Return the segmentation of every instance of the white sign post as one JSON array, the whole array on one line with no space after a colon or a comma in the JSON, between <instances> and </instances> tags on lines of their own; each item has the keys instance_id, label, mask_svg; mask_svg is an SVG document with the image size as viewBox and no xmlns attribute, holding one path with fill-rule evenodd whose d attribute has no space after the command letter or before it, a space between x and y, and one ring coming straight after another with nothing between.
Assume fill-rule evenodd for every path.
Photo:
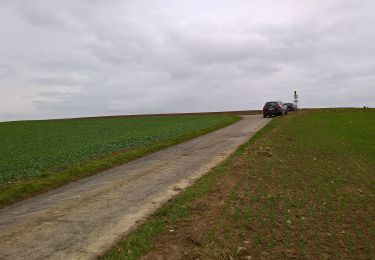
<instances>
[{"instance_id":1,"label":"white sign post","mask_svg":"<svg viewBox=\"0 0 375 260\"><path fill-rule=\"evenodd\" d=\"M294 103L297 109L298 105L299 100L298 102L298 96L296 91L294 91Z\"/></svg>"}]
</instances>

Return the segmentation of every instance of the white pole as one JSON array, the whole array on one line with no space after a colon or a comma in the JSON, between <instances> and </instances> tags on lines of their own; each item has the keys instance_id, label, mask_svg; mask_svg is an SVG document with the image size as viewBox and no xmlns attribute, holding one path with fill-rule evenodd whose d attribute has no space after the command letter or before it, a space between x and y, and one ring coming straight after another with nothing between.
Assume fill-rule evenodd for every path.
<instances>
[{"instance_id":1,"label":"white pole","mask_svg":"<svg viewBox=\"0 0 375 260\"><path fill-rule=\"evenodd\" d=\"M294 91L294 103L297 108L298 106L298 101L299 103L298 99L298 96L296 91Z\"/></svg>"}]
</instances>

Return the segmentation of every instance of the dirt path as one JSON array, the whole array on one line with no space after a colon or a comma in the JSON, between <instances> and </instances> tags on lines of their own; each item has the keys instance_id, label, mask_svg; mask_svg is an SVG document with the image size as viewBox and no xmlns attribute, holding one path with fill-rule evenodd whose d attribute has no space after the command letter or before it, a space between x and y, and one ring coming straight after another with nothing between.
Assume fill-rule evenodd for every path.
<instances>
[{"instance_id":1,"label":"dirt path","mask_svg":"<svg viewBox=\"0 0 375 260\"><path fill-rule=\"evenodd\" d=\"M240 121L230 126L192 140L155 153L129 163L81 180L41 195L28 199L0 210L0 259L92 259L109 249L115 242L135 228L139 220L144 218L182 189L192 184L194 180L206 173L214 166L229 156L237 147L245 142L269 121L257 115L246 116Z\"/></svg>"}]
</instances>

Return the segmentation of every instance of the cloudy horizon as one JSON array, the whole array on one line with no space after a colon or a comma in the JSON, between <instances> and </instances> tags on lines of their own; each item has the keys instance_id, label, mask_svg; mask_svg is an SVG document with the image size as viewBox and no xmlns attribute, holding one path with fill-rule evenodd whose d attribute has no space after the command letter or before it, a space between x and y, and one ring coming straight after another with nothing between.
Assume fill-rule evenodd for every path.
<instances>
[{"instance_id":1,"label":"cloudy horizon","mask_svg":"<svg viewBox=\"0 0 375 260\"><path fill-rule=\"evenodd\" d=\"M238 0L175 1L171 0L148 1L142 0L84 0L80 1L32 0L0 0L0 27L1 32L0 55L0 121L128 114L216 111L260 109L267 100L292 101L293 91L298 91L302 107L375 107L375 2L367 0L352 1L346 0L325 1L321 0L248 1Z\"/></svg>"}]
</instances>

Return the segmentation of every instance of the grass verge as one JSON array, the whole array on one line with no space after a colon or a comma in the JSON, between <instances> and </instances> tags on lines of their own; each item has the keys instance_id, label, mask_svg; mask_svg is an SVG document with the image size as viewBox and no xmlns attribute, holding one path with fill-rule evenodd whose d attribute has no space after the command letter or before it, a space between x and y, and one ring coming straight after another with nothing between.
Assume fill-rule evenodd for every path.
<instances>
[{"instance_id":1,"label":"grass verge","mask_svg":"<svg viewBox=\"0 0 375 260\"><path fill-rule=\"evenodd\" d=\"M114 153L109 156L104 157L84 163L73 166L63 170L21 180L5 186L0 186L0 208L8 205L20 200L58 187L68 183L94 174L99 172L130 161L165 148L172 146L224 127L234 123L241 119L239 116L233 116L231 119L203 130L196 131L177 137L144 147L127 150L123 152Z\"/></svg>"}]
</instances>

